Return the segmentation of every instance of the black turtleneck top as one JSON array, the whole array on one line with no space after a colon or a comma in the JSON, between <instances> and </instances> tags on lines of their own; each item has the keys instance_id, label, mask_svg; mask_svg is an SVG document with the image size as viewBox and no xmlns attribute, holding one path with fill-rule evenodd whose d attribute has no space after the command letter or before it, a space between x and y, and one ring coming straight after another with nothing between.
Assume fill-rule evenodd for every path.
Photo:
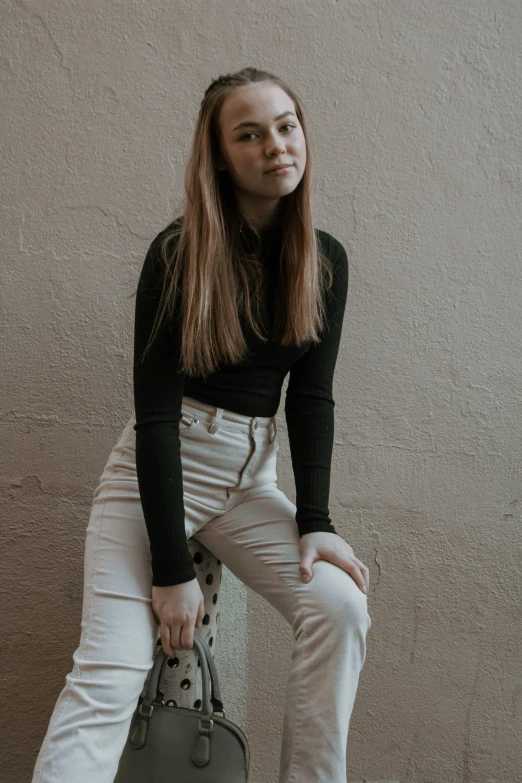
<instances>
[{"instance_id":1,"label":"black turtleneck top","mask_svg":"<svg viewBox=\"0 0 522 783\"><path fill-rule=\"evenodd\" d=\"M166 586L187 582L196 577L186 538L179 428L183 396L189 396L206 403L252 417L272 417L278 411L284 378L290 373L284 406L296 492L296 522L300 536L315 531L336 532L329 515L330 474L334 435L334 402L332 386L341 335L348 288L348 259L342 244L325 231L315 229L318 242L333 264L334 283L326 295L326 324L319 343L284 347L271 340L263 343L251 332L245 333L251 355L238 365L224 364L213 374L203 377L186 377L178 369L180 341L176 319L163 325L144 361L141 355L149 339L161 294L163 267L159 254L160 243L169 226L151 242L139 278L135 308L133 376L136 442L136 468L141 502L150 543L153 586ZM273 316L272 300L277 278L280 245L277 233L268 228L261 231L259 252L267 266L266 311L270 323ZM244 231L249 242L256 237L245 224Z\"/></svg>"}]
</instances>

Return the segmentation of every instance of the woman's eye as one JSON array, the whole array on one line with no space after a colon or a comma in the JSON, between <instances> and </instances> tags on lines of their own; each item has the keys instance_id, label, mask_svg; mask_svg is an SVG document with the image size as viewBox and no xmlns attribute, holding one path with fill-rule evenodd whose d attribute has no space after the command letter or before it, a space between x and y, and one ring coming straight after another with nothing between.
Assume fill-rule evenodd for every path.
<instances>
[{"instance_id":1,"label":"woman's eye","mask_svg":"<svg viewBox=\"0 0 522 783\"><path fill-rule=\"evenodd\" d=\"M242 135L239 140L241 141L248 137L249 136L256 135L252 132ZM281 127L284 128L295 128L295 126L291 124L287 124Z\"/></svg>"}]
</instances>

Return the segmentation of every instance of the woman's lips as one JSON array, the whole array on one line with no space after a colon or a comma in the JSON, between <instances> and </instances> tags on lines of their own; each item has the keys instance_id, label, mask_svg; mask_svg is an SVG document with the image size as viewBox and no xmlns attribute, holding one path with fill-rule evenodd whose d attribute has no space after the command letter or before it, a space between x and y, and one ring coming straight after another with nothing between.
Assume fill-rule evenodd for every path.
<instances>
[{"instance_id":1,"label":"woman's lips","mask_svg":"<svg viewBox=\"0 0 522 783\"><path fill-rule=\"evenodd\" d=\"M279 168L272 171L268 172L268 174L273 175L283 175L289 172L293 166L293 164L291 165L286 166L283 168Z\"/></svg>"}]
</instances>

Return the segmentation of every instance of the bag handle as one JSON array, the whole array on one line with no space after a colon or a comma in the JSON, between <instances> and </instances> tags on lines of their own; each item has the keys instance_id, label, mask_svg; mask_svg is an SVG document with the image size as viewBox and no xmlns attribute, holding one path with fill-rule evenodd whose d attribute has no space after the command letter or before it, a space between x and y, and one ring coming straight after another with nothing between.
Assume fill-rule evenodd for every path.
<instances>
[{"instance_id":1,"label":"bag handle","mask_svg":"<svg viewBox=\"0 0 522 783\"><path fill-rule=\"evenodd\" d=\"M203 638L194 631L193 646L200 661L202 676L202 703L200 725L201 732L203 724L206 728L205 733L212 731L213 725L211 720L213 712L224 712L219 686L217 670L212 653ZM163 693L159 688L163 681L165 667L169 658L161 647L155 658L144 697L137 710L137 722L131 740L132 747L139 748L145 744L148 722L153 710L153 702L162 701Z\"/></svg>"},{"instance_id":2,"label":"bag handle","mask_svg":"<svg viewBox=\"0 0 522 783\"><path fill-rule=\"evenodd\" d=\"M198 637L194 633L194 648L197 654L201 664L202 676L202 712L205 712L205 690L208 691L207 700L209 696L213 706L213 711L219 712L223 712L223 704L221 698L217 671L212 653L208 645L202 637ZM155 701L162 700L164 695L161 687L164 682L164 676L165 668L169 658L161 649L159 654L163 653L164 658L158 678ZM204 665L207 664L210 675L210 682ZM212 711L209 704L208 710L210 715ZM198 652L198 642L201 649Z\"/></svg>"}]
</instances>

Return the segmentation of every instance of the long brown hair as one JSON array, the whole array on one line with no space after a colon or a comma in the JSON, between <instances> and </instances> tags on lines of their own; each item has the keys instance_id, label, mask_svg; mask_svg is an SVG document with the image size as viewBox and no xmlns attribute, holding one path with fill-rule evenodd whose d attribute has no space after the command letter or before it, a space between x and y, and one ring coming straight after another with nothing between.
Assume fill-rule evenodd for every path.
<instances>
[{"instance_id":1,"label":"long brown hair","mask_svg":"<svg viewBox=\"0 0 522 783\"><path fill-rule=\"evenodd\" d=\"M143 361L165 317L173 317L178 295L182 322L179 369L187 375L206 375L215 371L221 362L239 363L245 356L247 345L240 321L241 316L261 340L267 339L258 326L260 279L263 267L255 253L248 252L243 241L242 228L246 224L257 238L260 232L239 212L229 172L219 170L220 143L219 112L226 97L236 88L255 83L271 82L283 89L293 101L306 140L307 160L303 177L293 192L281 198L275 220L281 240L280 245L279 283L275 289L273 339L285 345L320 341L319 332L324 327L325 311L323 295L326 287L325 273L329 276L328 289L332 283L333 276L330 261L320 248L313 225L311 202L313 175L313 157L302 104L295 92L277 75L254 68L245 68L237 72L219 77L210 84L201 103L184 179L185 194L181 215L164 230L160 246L160 254L165 270L162 295L149 341L142 355Z\"/></svg>"}]
</instances>

